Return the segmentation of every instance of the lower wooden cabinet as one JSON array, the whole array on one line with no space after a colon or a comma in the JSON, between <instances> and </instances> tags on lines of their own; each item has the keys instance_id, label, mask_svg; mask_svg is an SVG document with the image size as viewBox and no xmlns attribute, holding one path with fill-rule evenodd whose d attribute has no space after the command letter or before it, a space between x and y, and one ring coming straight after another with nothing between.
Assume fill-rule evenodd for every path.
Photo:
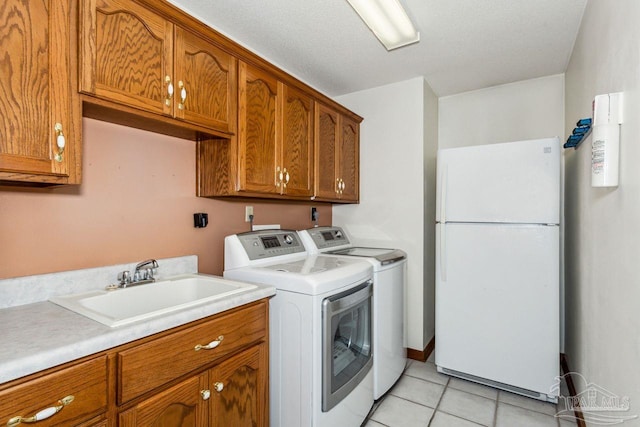
<instances>
[{"instance_id":1,"label":"lower wooden cabinet","mask_svg":"<svg viewBox=\"0 0 640 427\"><path fill-rule=\"evenodd\" d=\"M268 399L268 350L266 344L260 344L233 357L213 368L209 374L209 386L211 387L210 426L223 427L233 426L242 427L259 427L268 425L267 417Z\"/></svg>"},{"instance_id":2,"label":"lower wooden cabinet","mask_svg":"<svg viewBox=\"0 0 640 427\"><path fill-rule=\"evenodd\" d=\"M267 300L218 315L197 324L120 352L118 357L120 390L140 390L134 393L120 393L119 427L158 426L175 427L260 427L268 425L268 346L266 342L268 321ZM146 378L163 378L165 383L172 386L159 386L156 381L146 381L147 385L140 387ZM135 363L143 354L146 358L147 366ZM143 374L136 376L126 365ZM129 401L128 396L140 396ZM191 354L185 354L186 347ZM192 362L187 363L187 358L191 358Z\"/></svg>"},{"instance_id":3,"label":"lower wooden cabinet","mask_svg":"<svg viewBox=\"0 0 640 427\"><path fill-rule=\"evenodd\" d=\"M118 426L124 427L147 426L159 426L194 427L206 426L208 418L208 394L207 374L203 373L188 379L168 389L161 392L130 409L120 413Z\"/></svg>"},{"instance_id":4,"label":"lower wooden cabinet","mask_svg":"<svg viewBox=\"0 0 640 427\"><path fill-rule=\"evenodd\" d=\"M183 381L176 385L158 393L133 407L120 413L118 426L123 427L154 426L198 427L207 426L231 427L258 427L267 425L266 410L268 383L267 368L267 349L265 344L259 344L228 359L211 369Z\"/></svg>"},{"instance_id":5,"label":"lower wooden cabinet","mask_svg":"<svg viewBox=\"0 0 640 427\"><path fill-rule=\"evenodd\" d=\"M109 427L155 426L160 427L264 427L268 426L268 300L264 299L142 340L109 350L87 360L68 363L62 368L46 374L37 374L5 384L0 384L0 425L16 426L35 421L33 417L38 414L38 426ZM139 355L145 355L148 366L137 365ZM194 361L186 362L185 344ZM153 359L161 360L162 364L154 364ZM135 370L144 374L136 377Z\"/></svg>"},{"instance_id":6,"label":"lower wooden cabinet","mask_svg":"<svg viewBox=\"0 0 640 427\"><path fill-rule=\"evenodd\" d=\"M40 419L37 426L73 426L86 425L85 422L106 412L107 408L107 369L106 356L101 356L57 371L8 388L0 392L0 425L11 427L34 422L34 416Z\"/></svg>"},{"instance_id":7,"label":"lower wooden cabinet","mask_svg":"<svg viewBox=\"0 0 640 427\"><path fill-rule=\"evenodd\" d=\"M192 372L201 370L263 339L266 335L267 326L265 322L266 308L262 303L213 317L197 324L145 343L118 352L118 384L117 401L118 405L124 404L150 391ZM196 350L195 345L203 346L208 345L213 348Z\"/></svg>"}]
</instances>

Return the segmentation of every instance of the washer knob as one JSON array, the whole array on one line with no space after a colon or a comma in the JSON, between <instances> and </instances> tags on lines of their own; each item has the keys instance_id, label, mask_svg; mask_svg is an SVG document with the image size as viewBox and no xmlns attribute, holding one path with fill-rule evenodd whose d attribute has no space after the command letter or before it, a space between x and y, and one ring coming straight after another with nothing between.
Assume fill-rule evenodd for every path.
<instances>
[{"instance_id":1,"label":"washer knob","mask_svg":"<svg viewBox=\"0 0 640 427\"><path fill-rule=\"evenodd\" d=\"M335 236L337 239L341 239L343 236L342 232L340 230L336 230L335 235Z\"/></svg>"},{"instance_id":2,"label":"washer knob","mask_svg":"<svg viewBox=\"0 0 640 427\"><path fill-rule=\"evenodd\" d=\"M293 237L289 234L288 234L284 236L284 240L286 244L292 244L294 241Z\"/></svg>"}]
</instances>

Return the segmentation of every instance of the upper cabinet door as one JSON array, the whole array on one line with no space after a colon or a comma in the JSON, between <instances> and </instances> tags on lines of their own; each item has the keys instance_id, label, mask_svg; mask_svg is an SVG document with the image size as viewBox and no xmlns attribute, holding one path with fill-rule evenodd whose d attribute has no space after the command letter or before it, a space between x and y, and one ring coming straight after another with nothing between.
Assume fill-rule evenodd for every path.
<instances>
[{"instance_id":1,"label":"upper cabinet door","mask_svg":"<svg viewBox=\"0 0 640 427\"><path fill-rule=\"evenodd\" d=\"M337 153L339 133L339 114L333 110L328 108L321 104L316 103L315 144L315 169L316 171L315 192L316 197L320 199L337 199L338 179L336 174L338 166L338 153Z\"/></svg>"},{"instance_id":2,"label":"upper cabinet door","mask_svg":"<svg viewBox=\"0 0 640 427\"><path fill-rule=\"evenodd\" d=\"M219 49L188 31L176 26L175 59L175 92L174 113L176 117L197 124L233 134L236 128L237 94L237 80L236 59L229 54Z\"/></svg>"},{"instance_id":3,"label":"upper cabinet door","mask_svg":"<svg viewBox=\"0 0 640 427\"><path fill-rule=\"evenodd\" d=\"M339 198L343 201L357 202L359 194L359 124L351 120L346 117L342 116L340 126L340 141L338 177L341 179L340 184Z\"/></svg>"},{"instance_id":4,"label":"upper cabinet door","mask_svg":"<svg viewBox=\"0 0 640 427\"><path fill-rule=\"evenodd\" d=\"M177 92L177 84L174 80L172 59L173 25L158 15L130 0L86 0L81 2L80 29L80 90L106 99L152 112L168 115L172 114L173 100Z\"/></svg>"},{"instance_id":5,"label":"upper cabinet door","mask_svg":"<svg viewBox=\"0 0 640 427\"><path fill-rule=\"evenodd\" d=\"M273 194L279 194L283 175L280 154L280 138L278 126L280 114L279 107L279 86L276 78L265 72L240 62L239 69L239 128L238 132L239 140L238 160L239 164L239 191Z\"/></svg>"},{"instance_id":6,"label":"upper cabinet door","mask_svg":"<svg viewBox=\"0 0 640 427\"><path fill-rule=\"evenodd\" d=\"M2 56L0 60L0 180L47 183L79 183L81 177L79 107L72 84L76 81L69 61L71 33L75 21L69 0L3 0L0 4L0 49Z\"/></svg>"},{"instance_id":7,"label":"upper cabinet door","mask_svg":"<svg viewBox=\"0 0 640 427\"><path fill-rule=\"evenodd\" d=\"M284 85L283 95L283 133L282 156L283 177L282 192L287 195L292 196L311 197L313 193L313 121L314 114L312 98L300 91Z\"/></svg>"},{"instance_id":8,"label":"upper cabinet door","mask_svg":"<svg viewBox=\"0 0 640 427\"><path fill-rule=\"evenodd\" d=\"M359 190L359 123L345 116L330 108L320 104L316 104L316 134L315 138L316 150L315 172L316 176L315 194L317 199L323 201L348 202L358 202Z\"/></svg>"}]
</instances>

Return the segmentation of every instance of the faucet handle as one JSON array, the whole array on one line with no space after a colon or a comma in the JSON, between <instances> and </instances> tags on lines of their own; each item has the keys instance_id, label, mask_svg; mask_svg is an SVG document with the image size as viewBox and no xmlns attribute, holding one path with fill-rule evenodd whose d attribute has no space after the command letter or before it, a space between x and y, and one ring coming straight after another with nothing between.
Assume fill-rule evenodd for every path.
<instances>
[{"instance_id":1,"label":"faucet handle","mask_svg":"<svg viewBox=\"0 0 640 427\"><path fill-rule=\"evenodd\" d=\"M123 271L118 274L118 280L120 285L125 285L131 282L130 272L128 271Z\"/></svg>"}]
</instances>

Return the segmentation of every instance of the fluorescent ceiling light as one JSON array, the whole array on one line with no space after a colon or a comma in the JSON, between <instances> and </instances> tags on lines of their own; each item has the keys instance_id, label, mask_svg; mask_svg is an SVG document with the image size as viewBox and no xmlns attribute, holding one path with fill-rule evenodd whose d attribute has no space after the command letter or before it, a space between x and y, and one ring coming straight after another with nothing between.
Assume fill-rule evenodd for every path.
<instances>
[{"instance_id":1,"label":"fluorescent ceiling light","mask_svg":"<svg viewBox=\"0 0 640 427\"><path fill-rule=\"evenodd\" d=\"M387 50L391 50L420 41L419 33L415 28L402 6L398 0L347 0L350 4Z\"/></svg>"}]
</instances>

